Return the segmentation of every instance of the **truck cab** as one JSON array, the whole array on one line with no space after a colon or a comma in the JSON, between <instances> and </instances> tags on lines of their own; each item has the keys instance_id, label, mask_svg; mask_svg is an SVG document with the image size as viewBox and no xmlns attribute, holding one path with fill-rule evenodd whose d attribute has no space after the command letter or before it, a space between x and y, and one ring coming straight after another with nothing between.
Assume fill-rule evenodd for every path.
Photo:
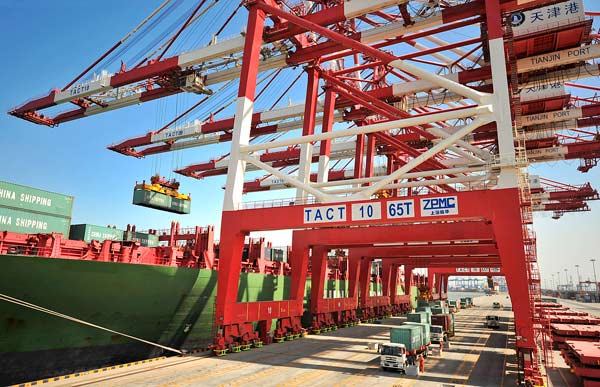
<instances>
[{"instance_id":1,"label":"truck cab","mask_svg":"<svg viewBox=\"0 0 600 387\"><path fill-rule=\"evenodd\" d=\"M445 341L445 334L444 327L440 325L431 325L430 328L431 342L439 343Z\"/></svg>"},{"instance_id":2,"label":"truck cab","mask_svg":"<svg viewBox=\"0 0 600 387\"><path fill-rule=\"evenodd\" d=\"M395 370L405 372L408 362L407 357L406 348L404 344L394 343L386 343L379 346L380 360L381 367L385 370Z\"/></svg>"}]
</instances>

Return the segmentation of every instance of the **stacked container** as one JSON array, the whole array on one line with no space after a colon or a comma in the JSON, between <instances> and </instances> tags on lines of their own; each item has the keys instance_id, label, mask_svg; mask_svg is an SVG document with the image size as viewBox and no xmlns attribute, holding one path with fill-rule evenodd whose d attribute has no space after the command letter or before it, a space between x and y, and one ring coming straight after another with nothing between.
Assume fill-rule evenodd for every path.
<instances>
[{"instance_id":1,"label":"stacked container","mask_svg":"<svg viewBox=\"0 0 600 387\"><path fill-rule=\"evenodd\" d=\"M418 312L414 313L411 313L407 314L407 321L411 322L422 323L431 324L431 312Z\"/></svg>"},{"instance_id":2,"label":"stacked container","mask_svg":"<svg viewBox=\"0 0 600 387\"><path fill-rule=\"evenodd\" d=\"M421 331L421 336L423 340L423 345L428 345L431 343L430 334L430 324L426 323L406 322L403 325L416 326L420 327Z\"/></svg>"},{"instance_id":3,"label":"stacked container","mask_svg":"<svg viewBox=\"0 0 600 387\"><path fill-rule=\"evenodd\" d=\"M148 247L156 247L159 243L159 239L158 235L133 231L124 231L123 234L123 241L135 241L139 242L141 246Z\"/></svg>"},{"instance_id":4,"label":"stacked container","mask_svg":"<svg viewBox=\"0 0 600 387\"><path fill-rule=\"evenodd\" d=\"M0 231L5 231L28 234L45 233L60 233L68 237L71 220L73 203L73 197L6 182L0 181Z\"/></svg>"},{"instance_id":5,"label":"stacked container","mask_svg":"<svg viewBox=\"0 0 600 387\"><path fill-rule=\"evenodd\" d=\"M415 309L416 312L430 312L431 314L432 310L431 307L427 306L420 306Z\"/></svg>"},{"instance_id":6,"label":"stacked container","mask_svg":"<svg viewBox=\"0 0 600 387\"><path fill-rule=\"evenodd\" d=\"M390 341L393 343L404 344L407 351L411 351L420 352L424 345L424 341L421 333L423 329L419 326L415 325L401 325L403 326L390 328Z\"/></svg>"},{"instance_id":7,"label":"stacked container","mask_svg":"<svg viewBox=\"0 0 600 387\"><path fill-rule=\"evenodd\" d=\"M106 240L122 240L124 235L124 230L87 224L80 224L76 225L71 225L70 230L69 239L74 240L81 240L89 243L93 240L102 242Z\"/></svg>"}]
</instances>

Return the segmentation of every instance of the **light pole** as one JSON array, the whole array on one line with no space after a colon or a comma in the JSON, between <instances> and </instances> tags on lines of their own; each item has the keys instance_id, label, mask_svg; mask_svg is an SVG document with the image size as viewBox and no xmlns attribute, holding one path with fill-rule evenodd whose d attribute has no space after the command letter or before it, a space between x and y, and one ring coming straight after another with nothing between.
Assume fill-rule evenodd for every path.
<instances>
[{"instance_id":1,"label":"light pole","mask_svg":"<svg viewBox=\"0 0 600 387\"><path fill-rule=\"evenodd\" d=\"M568 270L568 269L565 268L564 270L565 274L565 283L567 290L569 287Z\"/></svg>"},{"instance_id":2,"label":"light pole","mask_svg":"<svg viewBox=\"0 0 600 387\"><path fill-rule=\"evenodd\" d=\"M557 291L560 291L560 271L557 271Z\"/></svg>"},{"instance_id":3,"label":"light pole","mask_svg":"<svg viewBox=\"0 0 600 387\"><path fill-rule=\"evenodd\" d=\"M597 303L598 299L598 284L596 275L595 264L595 260L597 259L590 259L591 263L592 261L594 275L595 285L595 300Z\"/></svg>"},{"instance_id":4,"label":"light pole","mask_svg":"<svg viewBox=\"0 0 600 387\"><path fill-rule=\"evenodd\" d=\"M552 280L552 289L556 288L555 287L554 273L551 274Z\"/></svg>"},{"instance_id":5,"label":"light pole","mask_svg":"<svg viewBox=\"0 0 600 387\"><path fill-rule=\"evenodd\" d=\"M575 265L577 273L577 277L578 283L577 281L576 291L580 291L581 279L579 269L579 264Z\"/></svg>"}]
</instances>

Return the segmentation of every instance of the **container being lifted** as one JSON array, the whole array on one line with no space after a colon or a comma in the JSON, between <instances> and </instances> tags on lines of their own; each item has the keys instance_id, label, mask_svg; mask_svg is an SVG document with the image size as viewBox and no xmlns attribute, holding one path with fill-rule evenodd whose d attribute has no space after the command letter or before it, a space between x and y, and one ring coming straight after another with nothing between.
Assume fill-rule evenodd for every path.
<instances>
[{"instance_id":1,"label":"container being lifted","mask_svg":"<svg viewBox=\"0 0 600 387\"><path fill-rule=\"evenodd\" d=\"M133 196L133 204L169 212L180 214L189 214L191 207L191 196L177 192L180 184L174 179L169 181L157 174L151 177L150 184L148 184L144 181L140 184L135 185Z\"/></svg>"}]
</instances>

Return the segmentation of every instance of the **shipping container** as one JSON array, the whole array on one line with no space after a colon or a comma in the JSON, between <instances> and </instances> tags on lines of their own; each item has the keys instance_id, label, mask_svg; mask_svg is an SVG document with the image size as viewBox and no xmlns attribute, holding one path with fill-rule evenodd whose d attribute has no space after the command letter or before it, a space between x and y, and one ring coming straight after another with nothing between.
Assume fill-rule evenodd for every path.
<instances>
[{"instance_id":1,"label":"shipping container","mask_svg":"<svg viewBox=\"0 0 600 387\"><path fill-rule=\"evenodd\" d=\"M286 247L285 249L279 248L271 248L270 251L270 258L272 261L287 262L288 258L288 252Z\"/></svg>"},{"instance_id":2,"label":"shipping container","mask_svg":"<svg viewBox=\"0 0 600 387\"><path fill-rule=\"evenodd\" d=\"M411 322L422 323L429 323L430 318L431 314L427 312L414 312L416 313L411 313L407 314L407 321Z\"/></svg>"},{"instance_id":3,"label":"shipping container","mask_svg":"<svg viewBox=\"0 0 600 387\"><path fill-rule=\"evenodd\" d=\"M149 247L156 247L159 243L159 239L158 235L151 234L138 232L129 231L125 231L123 234L123 241L135 241L139 242L142 246Z\"/></svg>"},{"instance_id":4,"label":"shipping container","mask_svg":"<svg viewBox=\"0 0 600 387\"><path fill-rule=\"evenodd\" d=\"M20 210L8 207L0 206L0 231L5 231L28 234L47 233L61 233L65 238L69 236L70 218L68 218Z\"/></svg>"},{"instance_id":5,"label":"shipping container","mask_svg":"<svg viewBox=\"0 0 600 387\"><path fill-rule=\"evenodd\" d=\"M74 197L56 193L6 182L0 180L0 206L13 208L22 211L39 212L39 213L58 216L71 219Z\"/></svg>"},{"instance_id":6,"label":"shipping container","mask_svg":"<svg viewBox=\"0 0 600 387\"><path fill-rule=\"evenodd\" d=\"M431 307L427 306L420 306L416 308L415 312L430 312L431 314L432 310Z\"/></svg>"},{"instance_id":7,"label":"shipping container","mask_svg":"<svg viewBox=\"0 0 600 387\"><path fill-rule=\"evenodd\" d=\"M434 301L434 306L438 308L443 308L447 306L447 303L443 300L436 300L438 301Z\"/></svg>"},{"instance_id":8,"label":"shipping container","mask_svg":"<svg viewBox=\"0 0 600 387\"><path fill-rule=\"evenodd\" d=\"M430 302L426 300L422 299L418 299L417 302L417 307L426 306L430 306Z\"/></svg>"},{"instance_id":9,"label":"shipping container","mask_svg":"<svg viewBox=\"0 0 600 387\"><path fill-rule=\"evenodd\" d=\"M81 240L89 243L93 240L102 242L106 240L122 240L124 235L124 230L88 224L79 224L70 226L69 239L76 240Z\"/></svg>"},{"instance_id":10,"label":"shipping container","mask_svg":"<svg viewBox=\"0 0 600 387\"><path fill-rule=\"evenodd\" d=\"M430 331L430 324L426 323L406 322L402 325L411 325L420 327L421 331L421 335L423 339L423 345L427 345L431 344Z\"/></svg>"},{"instance_id":11,"label":"shipping container","mask_svg":"<svg viewBox=\"0 0 600 387\"><path fill-rule=\"evenodd\" d=\"M445 306L446 307L437 307L431 308L431 312L434 314L442 314L449 313L449 308Z\"/></svg>"},{"instance_id":12,"label":"shipping container","mask_svg":"<svg viewBox=\"0 0 600 387\"><path fill-rule=\"evenodd\" d=\"M423 346L423 339L421 334L422 328L418 326L412 325L401 325L403 326L390 328L390 342L394 343L403 344L405 345L407 351L421 351Z\"/></svg>"},{"instance_id":13,"label":"shipping container","mask_svg":"<svg viewBox=\"0 0 600 387\"><path fill-rule=\"evenodd\" d=\"M176 198L162 193L140 189L134 189L133 204L147 207L179 214L189 214L191 207L191 201Z\"/></svg>"}]
</instances>

